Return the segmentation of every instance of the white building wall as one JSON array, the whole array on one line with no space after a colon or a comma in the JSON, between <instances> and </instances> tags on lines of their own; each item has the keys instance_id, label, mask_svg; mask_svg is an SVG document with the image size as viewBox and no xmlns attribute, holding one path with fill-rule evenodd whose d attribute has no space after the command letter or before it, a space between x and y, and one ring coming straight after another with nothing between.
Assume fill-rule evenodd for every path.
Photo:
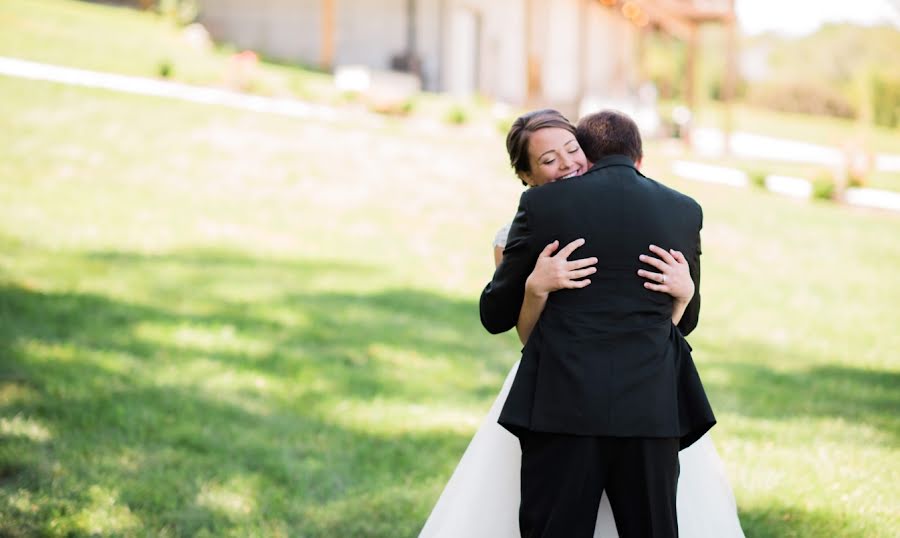
<instances>
[{"instance_id":1,"label":"white building wall","mask_svg":"<svg viewBox=\"0 0 900 538\"><path fill-rule=\"evenodd\" d=\"M478 9L462 3L455 3L448 7L445 18L447 42L450 46L445 49L445 54L443 58L445 65L444 71L445 77L443 89L457 96L467 96L479 91L481 80L481 64L483 59L481 53L481 44L483 32L483 13Z\"/></svg>"},{"instance_id":2,"label":"white building wall","mask_svg":"<svg viewBox=\"0 0 900 538\"><path fill-rule=\"evenodd\" d=\"M308 65L317 65L320 59L321 29L320 0L257 0L253 2L242 0L201 0L199 20L216 40L232 43L238 48L255 50L267 55Z\"/></svg>"},{"instance_id":3,"label":"white building wall","mask_svg":"<svg viewBox=\"0 0 900 538\"><path fill-rule=\"evenodd\" d=\"M466 87L494 99L522 105L527 97L526 3L533 3L533 45L540 62L540 102L549 106L573 104L582 94L582 82L585 95L618 96L628 91L636 76L634 61L635 30L620 14L592 0L418 0L416 50L422 62L424 88L432 90ZM321 59L322 24L321 0L200 0L200 19L215 39L233 43L239 48L253 49L267 55L316 67ZM392 56L405 52L407 44L406 0L335 0L335 64L360 64L377 69L389 69ZM472 27L458 35L468 35L474 50L467 50L467 44L454 41L453 13L463 9L475 18L477 35L472 38ZM582 39L580 33L583 28L588 32ZM586 51L578 50L585 43Z\"/></svg>"},{"instance_id":4,"label":"white building wall","mask_svg":"<svg viewBox=\"0 0 900 538\"><path fill-rule=\"evenodd\" d=\"M588 11L590 31L586 39L587 48L585 72L585 94L589 96L609 98L618 98L627 97L634 85L637 75L637 58L635 54L636 36L634 26L619 14L598 4L593 4Z\"/></svg>"},{"instance_id":5,"label":"white building wall","mask_svg":"<svg viewBox=\"0 0 900 538\"><path fill-rule=\"evenodd\" d=\"M510 103L521 103L526 99L527 87L527 55L525 49L525 0L494 0L486 6L483 21L483 31L481 52L482 60L480 70L481 92L494 99Z\"/></svg>"},{"instance_id":6,"label":"white building wall","mask_svg":"<svg viewBox=\"0 0 900 538\"><path fill-rule=\"evenodd\" d=\"M317 0L265 0L259 3L267 12L266 33L262 40L262 50L274 57L301 62L307 65L318 66L321 59L322 23L321 2Z\"/></svg>"},{"instance_id":7,"label":"white building wall","mask_svg":"<svg viewBox=\"0 0 900 538\"><path fill-rule=\"evenodd\" d=\"M579 73L581 56L579 34L581 27L579 19L579 0L555 0L542 4L543 16L539 18L543 28L543 33L536 33L536 41L543 44L544 51L542 69L542 78L544 97L550 104L575 102L579 94L580 77Z\"/></svg>"},{"instance_id":8,"label":"white building wall","mask_svg":"<svg viewBox=\"0 0 900 538\"><path fill-rule=\"evenodd\" d=\"M335 61L336 65L353 64L360 64L379 69L389 69L392 56L403 53L406 49L407 32L406 17L406 0L381 0L374 2L367 0L336 0L336 44Z\"/></svg>"},{"instance_id":9,"label":"white building wall","mask_svg":"<svg viewBox=\"0 0 900 538\"><path fill-rule=\"evenodd\" d=\"M321 0L200 0L200 21L209 30L214 39L232 43L238 48L255 50L270 56L316 67L321 62L322 22ZM393 55L405 52L407 45L406 0L335 0L335 64L361 64L376 69L388 69ZM417 51L422 61L424 87L435 91L439 89L440 77L442 5L448 0L418 0L416 16L417 30Z\"/></svg>"},{"instance_id":10,"label":"white building wall","mask_svg":"<svg viewBox=\"0 0 900 538\"><path fill-rule=\"evenodd\" d=\"M527 90L525 42L525 19L524 10L525 0L493 0L489 2L479 2L472 0L439 0L444 7L444 30L446 37L441 56L441 84L443 89L455 93L476 92L497 100L512 103L522 103L525 99Z\"/></svg>"},{"instance_id":11,"label":"white building wall","mask_svg":"<svg viewBox=\"0 0 900 538\"><path fill-rule=\"evenodd\" d=\"M440 68L442 29L442 17L441 6L445 0L418 0L417 7L417 52L422 61L423 89L437 92L440 88Z\"/></svg>"},{"instance_id":12,"label":"white building wall","mask_svg":"<svg viewBox=\"0 0 900 538\"><path fill-rule=\"evenodd\" d=\"M407 0L380 0L376 3L369 0L335 0L338 7L336 15L336 46L335 61L336 65L349 64L360 64L376 69L390 69L392 57L406 53L408 44L407 13ZM416 51L422 65L423 87L435 91L439 89L440 74L442 16L441 7L445 0L418 0L416 7Z\"/></svg>"}]
</instances>

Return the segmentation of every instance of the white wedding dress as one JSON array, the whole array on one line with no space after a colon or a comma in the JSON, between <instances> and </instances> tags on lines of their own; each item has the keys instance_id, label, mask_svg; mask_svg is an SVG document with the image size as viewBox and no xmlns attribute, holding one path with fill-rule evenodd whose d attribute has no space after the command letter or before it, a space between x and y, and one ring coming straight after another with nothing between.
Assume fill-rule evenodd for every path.
<instances>
[{"instance_id":1,"label":"white wedding dress","mask_svg":"<svg viewBox=\"0 0 900 538\"><path fill-rule=\"evenodd\" d=\"M420 534L420 538L512 538L520 536L518 522L521 451L517 438L497 423L501 411L518 368L517 361L509 373L497 398L466 450ZM722 463L708 433L679 454L680 472L677 494L677 507L679 534L681 538L743 538L734 497ZM604 493L599 509L594 536L600 538L618 537L608 498ZM508 227L498 232L495 245L504 245Z\"/></svg>"}]
</instances>

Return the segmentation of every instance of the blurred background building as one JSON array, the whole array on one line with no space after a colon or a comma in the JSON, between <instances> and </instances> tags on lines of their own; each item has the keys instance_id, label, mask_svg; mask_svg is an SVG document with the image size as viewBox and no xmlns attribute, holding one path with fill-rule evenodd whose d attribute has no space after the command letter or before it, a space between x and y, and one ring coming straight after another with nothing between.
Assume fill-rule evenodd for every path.
<instances>
[{"instance_id":1,"label":"blurred background building","mask_svg":"<svg viewBox=\"0 0 900 538\"><path fill-rule=\"evenodd\" d=\"M375 70L405 71L418 77L424 90L448 92L463 96L476 94L509 104L552 106L575 114L588 103L625 101L638 95L641 36L649 29L664 31L695 49L698 25L709 23L734 26L733 0L495 0L488 2L449 0L199 0L199 19L214 38L273 57L331 70L344 65L359 65ZM687 62L686 95L693 95L693 62Z\"/></svg>"}]
</instances>

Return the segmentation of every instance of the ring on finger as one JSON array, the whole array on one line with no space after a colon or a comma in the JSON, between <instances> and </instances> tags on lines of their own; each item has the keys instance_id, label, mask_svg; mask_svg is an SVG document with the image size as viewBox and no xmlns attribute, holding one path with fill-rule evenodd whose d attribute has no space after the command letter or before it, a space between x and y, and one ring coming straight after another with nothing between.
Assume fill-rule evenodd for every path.
<instances>
[{"instance_id":1,"label":"ring on finger","mask_svg":"<svg viewBox=\"0 0 900 538\"><path fill-rule=\"evenodd\" d=\"M666 283L666 276L667 275L663 274L661 276L661 283L664 284Z\"/></svg>"}]
</instances>

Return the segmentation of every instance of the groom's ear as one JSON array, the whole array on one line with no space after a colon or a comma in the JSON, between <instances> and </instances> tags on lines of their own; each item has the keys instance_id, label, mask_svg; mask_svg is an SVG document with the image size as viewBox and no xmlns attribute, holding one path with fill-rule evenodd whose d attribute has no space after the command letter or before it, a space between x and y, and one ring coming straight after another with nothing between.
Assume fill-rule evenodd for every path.
<instances>
[{"instance_id":1,"label":"groom's ear","mask_svg":"<svg viewBox=\"0 0 900 538\"><path fill-rule=\"evenodd\" d=\"M635 161L635 168L639 170L641 170L642 164L642 157Z\"/></svg>"}]
</instances>

